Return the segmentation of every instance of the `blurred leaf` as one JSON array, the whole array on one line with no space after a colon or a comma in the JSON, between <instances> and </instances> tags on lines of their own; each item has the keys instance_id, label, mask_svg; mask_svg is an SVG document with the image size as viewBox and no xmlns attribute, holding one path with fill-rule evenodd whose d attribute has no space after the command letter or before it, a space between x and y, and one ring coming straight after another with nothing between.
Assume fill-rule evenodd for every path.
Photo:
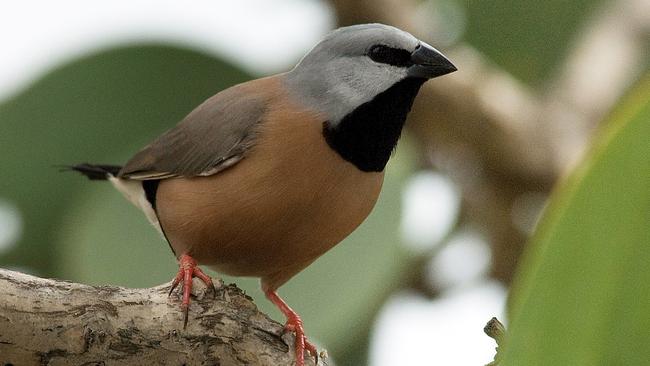
<instances>
[{"instance_id":1,"label":"blurred leaf","mask_svg":"<svg viewBox=\"0 0 650 366\"><path fill-rule=\"evenodd\" d=\"M650 365L650 226L650 75L640 85L611 118L587 159L557 191L533 240L523 263L513 293L512 316L502 365Z\"/></svg>"},{"instance_id":2,"label":"blurred leaf","mask_svg":"<svg viewBox=\"0 0 650 366\"><path fill-rule=\"evenodd\" d=\"M87 182L83 179L86 185L71 202L69 209L63 214L61 226L53 241L57 248L61 262L56 275L82 283L101 285L109 284L131 287L151 287L171 280L178 269L174 256L164 239L146 219L142 212L128 202L107 182Z\"/></svg>"},{"instance_id":3,"label":"blurred leaf","mask_svg":"<svg viewBox=\"0 0 650 366\"><path fill-rule=\"evenodd\" d=\"M504 0L494 0L490 1L464 1L459 4L465 6L468 13L468 20L467 38L470 43L522 80L533 83L540 83L563 58L571 45L571 41L593 9L603 2L602 0L578 0L574 1L554 0L541 1L531 0L508 1Z\"/></svg>"},{"instance_id":4,"label":"blurred leaf","mask_svg":"<svg viewBox=\"0 0 650 366\"><path fill-rule=\"evenodd\" d=\"M61 254L53 244L52 238L59 230L61 217L68 209L78 190L89 183L77 175L58 173L56 165L90 162L119 163L160 133L176 123L195 106L219 90L250 78L240 70L215 58L193 51L165 46L132 46L101 52L75 61L52 71L16 97L0 105L0 199L8 200L19 208L25 223L22 240L14 250L0 259L0 263L10 264L28 268L42 275L60 275L59 265L52 259Z\"/></svg>"}]
</instances>

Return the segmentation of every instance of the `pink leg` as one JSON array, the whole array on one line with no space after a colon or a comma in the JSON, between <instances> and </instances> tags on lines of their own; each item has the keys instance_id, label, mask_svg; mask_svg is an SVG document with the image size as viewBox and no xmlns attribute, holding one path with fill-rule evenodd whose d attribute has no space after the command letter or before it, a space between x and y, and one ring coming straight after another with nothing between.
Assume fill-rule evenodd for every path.
<instances>
[{"instance_id":1,"label":"pink leg","mask_svg":"<svg viewBox=\"0 0 650 366\"><path fill-rule=\"evenodd\" d=\"M264 289L264 291L267 298L278 307L281 312L286 316L287 321L283 330L295 333L295 348L296 366L304 366L304 351L307 350L311 355L315 357L316 365L318 362L318 355L316 347L308 341L305 334L302 320L298 314L292 309L280 298L275 290Z\"/></svg>"},{"instance_id":2,"label":"pink leg","mask_svg":"<svg viewBox=\"0 0 650 366\"><path fill-rule=\"evenodd\" d=\"M169 293L170 296L174 289L179 285L182 280L183 284L183 294L181 308L184 314L184 329L186 328L188 320L188 312L190 301L190 297L192 289L192 278L195 277L199 278L212 291L213 295L216 295L216 290L210 277L203 272L198 266L197 262L189 255L184 254L179 257L179 271L174 279L171 287Z\"/></svg>"}]
</instances>

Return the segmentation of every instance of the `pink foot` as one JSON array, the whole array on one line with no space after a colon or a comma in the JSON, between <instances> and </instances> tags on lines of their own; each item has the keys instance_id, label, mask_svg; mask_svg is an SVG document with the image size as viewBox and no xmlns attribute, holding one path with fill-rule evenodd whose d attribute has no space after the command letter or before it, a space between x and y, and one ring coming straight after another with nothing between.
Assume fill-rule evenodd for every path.
<instances>
[{"instance_id":1,"label":"pink foot","mask_svg":"<svg viewBox=\"0 0 650 366\"><path fill-rule=\"evenodd\" d=\"M279 308L288 319L283 330L295 333L295 350L296 366L304 366L304 351L307 350L315 359L315 363L318 364L318 355L316 347L308 341L304 331L303 323L299 315L284 302L278 295L275 290L264 290L265 294L269 300Z\"/></svg>"},{"instance_id":2,"label":"pink foot","mask_svg":"<svg viewBox=\"0 0 650 366\"><path fill-rule=\"evenodd\" d=\"M216 290L211 278L202 271L198 266L196 261L189 255L184 254L179 257L179 270L173 282L168 295L170 295L182 280L183 284L183 294L181 308L184 314L184 329L186 328L188 320L188 312L190 301L190 297L193 285L192 278L196 277L206 284L209 290L211 290L214 296L216 296Z\"/></svg>"}]
</instances>

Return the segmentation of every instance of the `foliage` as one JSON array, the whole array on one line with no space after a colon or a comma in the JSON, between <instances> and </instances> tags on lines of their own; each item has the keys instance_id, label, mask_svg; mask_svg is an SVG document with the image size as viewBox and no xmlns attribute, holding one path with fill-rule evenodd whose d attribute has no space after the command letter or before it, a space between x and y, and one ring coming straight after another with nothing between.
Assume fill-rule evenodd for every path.
<instances>
[{"instance_id":1,"label":"foliage","mask_svg":"<svg viewBox=\"0 0 650 366\"><path fill-rule=\"evenodd\" d=\"M575 1L551 0L544 1L524 0L517 1L496 0L492 1L475 1L461 2L468 14L467 39L480 50L519 78L534 84L542 83L547 76L562 61L562 55L569 51L571 40L583 24L586 15L604 1L600 0L579 0Z\"/></svg>"},{"instance_id":2,"label":"foliage","mask_svg":"<svg viewBox=\"0 0 650 366\"><path fill-rule=\"evenodd\" d=\"M249 77L234 67L202 54L165 46L134 47L106 51L77 60L49 73L24 92L0 105L0 171L2 175L0 190L2 197L19 207L24 223L23 235L17 247L1 260L34 270L37 274L46 276L61 275L61 268L67 267L66 258L74 257L77 253L63 253L52 241L61 231L65 214L70 211L70 205L89 183L69 174L57 173L57 166L88 161L118 163L177 121L199 102L220 89Z\"/></svg>"},{"instance_id":3,"label":"foliage","mask_svg":"<svg viewBox=\"0 0 650 366\"><path fill-rule=\"evenodd\" d=\"M650 362L650 251L650 74L617 110L606 125L585 161L556 192L523 262L513 293L510 327L502 365L642 365Z\"/></svg>"}]
</instances>

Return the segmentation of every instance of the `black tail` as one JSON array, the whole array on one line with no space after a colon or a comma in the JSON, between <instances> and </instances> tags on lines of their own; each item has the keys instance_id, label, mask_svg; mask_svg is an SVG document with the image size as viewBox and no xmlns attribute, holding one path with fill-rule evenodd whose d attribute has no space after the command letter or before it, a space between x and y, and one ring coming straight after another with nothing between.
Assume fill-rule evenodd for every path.
<instances>
[{"instance_id":1,"label":"black tail","mask_svg":"<svg viewBox=\"0 0 650 366\"><path fill-rule=\"evenodd\" d=\"M84 175L91 180L104 180L108 179L108 175L117 176L118 172L121 170L121 166L110 165L92 164L83 163L77 165L64 167L64 170L69 170L76 171Z\"/></svg>"}]
</instances>

